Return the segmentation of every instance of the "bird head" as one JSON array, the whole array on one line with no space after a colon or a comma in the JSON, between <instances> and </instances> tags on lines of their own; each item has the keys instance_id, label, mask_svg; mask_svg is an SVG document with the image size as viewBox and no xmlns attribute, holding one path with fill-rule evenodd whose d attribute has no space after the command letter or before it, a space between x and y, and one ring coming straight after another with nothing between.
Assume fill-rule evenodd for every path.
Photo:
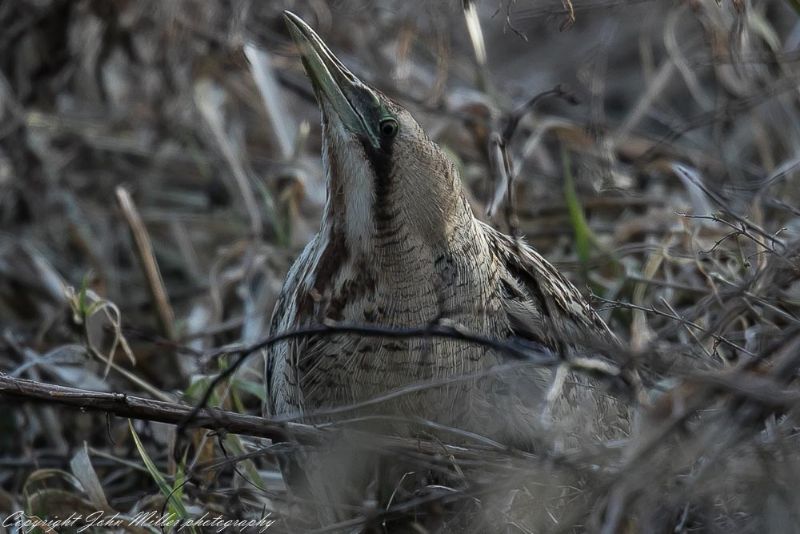
<instances>
[{"instance_id":1,"label":"bird head","mask_svg":"<svg viewBox=\"0 0 800 534\"><path fill-rule=\"evenodd\" d=\"M446 234L454 211L466 208L455 166L436 144L432 142L407 110L358 78L340 62L316 33L299 16L287 11L285 16L290 33L296 43L322 112L323 160L329 190L325 218L342 226L349 244L367 247L375 236L404 224L410 230L429 237Z\"/></svg>"}]
</instances>

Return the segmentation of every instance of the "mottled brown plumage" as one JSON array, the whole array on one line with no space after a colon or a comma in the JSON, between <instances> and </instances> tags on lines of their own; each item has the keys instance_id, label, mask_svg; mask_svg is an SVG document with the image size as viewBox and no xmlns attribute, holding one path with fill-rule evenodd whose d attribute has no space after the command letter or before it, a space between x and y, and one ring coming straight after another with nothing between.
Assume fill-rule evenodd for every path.
<instances>
[{"instance_id":1,"label":"mottled brown plumage","mask_svg":"<svg viewBox=\"0 0 800 534\"><path fill-rule=\"evenodd\" d=\"M476 219L465 197L455 165L428 137L405 109L358 80L332 55L315 33L296 16L286 15L322 108L323 156L328 195L321 228L291 268L273 315L272 334L330 321L396 327L420 327L443 319L479 335L502 339L519 337L566 357L577 342L595 338L613 345L613 334L572 285L538 253ZM268 413L313 421L317 410L362 402L384 392L416 383L479 373L504 362L504 355L464 341L439 338L382 338L338 334L291 340L272 347L267 355ZM402 396L362 411L429 419L498 438L515 439L532 428L551 375L547 370L505 373L490 380L468 380Z\"/></svg>"}]
</instances>

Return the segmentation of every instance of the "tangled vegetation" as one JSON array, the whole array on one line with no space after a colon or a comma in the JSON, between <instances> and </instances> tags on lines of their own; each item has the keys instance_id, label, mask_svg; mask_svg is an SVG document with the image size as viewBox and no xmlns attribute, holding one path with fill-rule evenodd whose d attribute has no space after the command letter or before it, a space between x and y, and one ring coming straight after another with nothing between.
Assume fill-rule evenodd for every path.
<instances>
[{"instance_id":1,"label":"tangled vegetation","mask_svg":"<svg viewBox=\"0 0 800 534\"><path fill-rule=\"evenodd\" d=\"M380 508L368 499L344 521L321 530L391 529L401 520L420 531L623 532L795 532L800 530L800 500L794 486L800 472L796 411L800 403L800 100L800 7L795 0L511 0L454 2L185 0L0 0L0 407L0 517L104 513L132 518L143 512L260 521L252 530L298 531L303 508L288 498L278 467L280 459L335 441L351 451L383 450L427 468L459 473L458 480L422 488L399 486L395 500ZM624 440L578 434L565 445L542 435L542 450L523 451L476 438L467 444L407 441L257 418L264 395L258 349L270 341L269 318L290 262L317 229L325 194L320 158L318 109L282 20L283 9L295 10L314 25L352 70L410 109L429 133L456 160L476 214L530 242L588 295L627 349L613 359L639 374L644 394L626 399L635 415ZM96 531L159 531L158 525L95 525ZM461 335L443 324L403 335ZM26 380L76 389L46 390Z\"/></svg>"}]
</instances>

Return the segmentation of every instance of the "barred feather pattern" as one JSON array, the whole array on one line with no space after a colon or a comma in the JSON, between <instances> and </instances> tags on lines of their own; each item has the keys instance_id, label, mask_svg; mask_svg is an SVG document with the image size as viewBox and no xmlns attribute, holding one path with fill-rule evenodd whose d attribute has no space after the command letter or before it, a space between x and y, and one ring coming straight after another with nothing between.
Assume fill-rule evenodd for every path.
<instances>
[{"instance_id":1,"label":"barred feather pattern","mask_svg":"<svg viewBox=\"0 0 800 534\"><path fill-rule=\"evenodd\" d=\"M476 334L501 339L516 335L563 354L579 339L601 338L613 344L615 337L574 286L536 251L477 220L463 195L458 195L457 216L443 240L432 240L415 233L399 214L390 222L391 232L376 230L371 255L351 251L331 218L296 261L289 274L272 319L273 334L328 321L396 327L420 327L442 319L460 325ZM320 422L315 411L359 403L391 390L422 382L476 374L504 361L502 354L456 339L386 339L344 334L295 339L274 345L267 354L269 414L295 416L307 422ZM365 412L419 417L509 441L527 440L542 408L541 402L553 376L549 370L533 369L482 380L462 381L403 396L370 408ZM561 411L583 400L580 393L573 392ZM591 418L600 428L603 424L593 412Z\"/></svg>"}]
</instances>

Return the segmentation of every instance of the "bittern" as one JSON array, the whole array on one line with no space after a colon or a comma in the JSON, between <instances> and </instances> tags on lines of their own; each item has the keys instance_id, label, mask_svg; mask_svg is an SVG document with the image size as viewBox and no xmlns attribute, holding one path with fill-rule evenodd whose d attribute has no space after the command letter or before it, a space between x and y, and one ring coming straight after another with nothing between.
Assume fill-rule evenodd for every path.
<instances>
[{"instance_id":1,"label":"bittern","mask_svg":"<svg viewBox=\"0 0 800 534\"><path fill-rule=\"evenodd\" d=\"M466 197L455 164L427 135L406 109L357 77L340 62L315 32L297 16L286 11L285 17L322 112L322 159L328 193L320 230L291 267L274 311L271 328L273 334L326 323L372 325L394 330L447 322L480 337L500 340L521 339L554 354L565 355L578 340L597 339L613 345L615 337L576 288L534 249L498 231L476 218ZM495 437L512 436L518 431L508 426L531 427L522 420L541 408L527 405L514 390L475 378L504 362L503 352L467 340L438 337L362 336L352 333L330 332L275 344L267 352L268 414L315 421L315 414L348 405L356 407L381 394L413 384L438 381L438 387L420 388L381 402L369 403L369 411L445 423Z\"/></svg>"}]
</instances>

